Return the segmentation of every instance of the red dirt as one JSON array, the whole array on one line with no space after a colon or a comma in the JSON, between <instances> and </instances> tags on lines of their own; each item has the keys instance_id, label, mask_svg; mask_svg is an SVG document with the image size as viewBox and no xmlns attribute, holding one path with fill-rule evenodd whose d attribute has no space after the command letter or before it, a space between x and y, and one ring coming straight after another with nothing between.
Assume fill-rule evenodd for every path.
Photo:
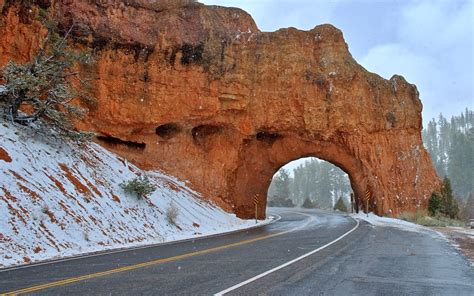
<instances>
[{"instance_id":1,"label":"red dirt","mask_svg":"<svg viewBox=\"0 0 474 296\"><path fill-rule=\"evenodd\" d=\"M18 210L16 210L9 202L8 205L7 205L10 212L17 217L26 225L27 225L27 223L25 219Z\"/></svg>"},{"instance_id":2,"label":"red dirt","mask_svg":"<svg viewBox=\"0 0 474 296\"><path fill-rule=\"evenodd\" d=\"M10 173L16 178L24 182L27 182L28 184L28 181L14 171L13 170L9 170Z\"/></svg>"},{"instance_id":3,"label":"red dirt","mask_svg":"<svg viewBox=\"0 0 474 296\"><path fill-rule=\"evenodd\" d=\"M17 202L17 198L10 193L5 187L2 187L3 192L4 190L5 197L9 200L10 200L15 203Z\"/></svg>"},{"instance_id":4,"label":"red dirt","mask_svg":"<svg viewBox=\"0 0 474 296\"><path fill-rule=\"evenodd\" d=\"M17 184L22 191L30 195L30 197L34 200L41 200L41 197L34 191L24 186L18 182L17 183Z\"/></svg>"},{"instance_id":5,"label":"red dirt","mask_svg":"<svg viewBox=\"0 0 474 296\"><path fill-rule=\"evenodd\" d=\"M88 187L92 189L96 195L97 197L101 197L101 193L88 179L83 176L77 168L74 168L74 172L78 174L86 183Z\"/></svg>"},{"instance_id":6,"label":"red dirt","mask_svg":"<svg viewBox=\"0 0 474 296\"><path fill-rule=\"evenodd\" d=\"M44 212L50 219L51 222L53 223L57 223L57 220L54 215L49 209L45 209Z\"/></svg>"},{"instance_id":7,"label":"red dirt","mask_svg":"<svg viewBox=\"0 0 474 296\"><path fill-rule=\"evenodd\" d=\"M57 187L58 187L63 194L71 199L75 200L77 202L78 206L85 210L87 209L73 196L67 193L67 192L62 184L56 179L52 176L49 175L45 172L44 172L47 177L54 182Z\"/></svg>"},{"instance_id":8,"label":"red dirt","mask_svg":"<svg viewBox=\"0 0 474 296\"><path fill-rule=\"evenodd\" d=\"M55 247L59 252L60 250L60 249L58 245L54 239L55 238L42 221L39 228L44 230L42 231L45 235L45 236L53 247Z\"/></svg>"},{"instance_id":9,"label":"red dirt","mask_svg":"<svg viewBox=\"0 0 474 296\"><path fill-rule=\"evenodd\" d=\"M49 179L53 181L55 183L56 187L58 187L63 194L67 196L68 196L68 194L61 182L60 182L52 176L48 175L45 173Z\"/></svg>"},{"instance_id":10,"label":"red dirt","mask_svg":"<svg viewBox=\"0 0 474 296\"><path fill-rule=\"evenodd\" d=\"M2 160L9 163L13 161L12 160L10 156L9 155L6 150L4 150L1 146L0 149L0 160Z\"/></svg>"},{"instance_id":11,"label":"red dirt","mask_svg":"<svg viewBox=\"0 0 474 296\"><path fill-rule=\"evenodd\" d=\"M98 224L97 221L97 219L91 215L89 215L89 219L96 225Z\"/></svg>"},{"instance_id":12,"label":"red dirt","mask_svg":"<svg viewBox=\"0 0 474 296\"><path fill-rule=\"evenodd\" d=\"M166 185L170 188L170 189L176 192L179 192L180 190L176 185L170 182Z\"/></svg>"},{"instance_id":13,"label":"red dirt","mask_svg":"<svg viewBox=\"0 0 474 296\"><path fill-rule=\"evenodd\" d=\"M121 201L119 197L111 192L112 198L113 200L119 203L121 203Z\"/></svg>"},{"instance_id":14,"label":"red dirt","mask_svg":"<svg viewBox=\"0 0 474 296\"><path fill-rule=\"evenodd\" d=\"M64 164L59 164L60 168L62 169L66 176L69 180L76 188L78 191L82 193L87 195L91 195L91 193L88 187L81 183L71 172L68 167Z\"/></svg>"},{"instance_id":15,"label":"red dirt","mask_svg":"<svg viewBox=\"0 0 474 296\"><path fill-rule=\"evenodd\" d=\"M7 204L9 211L26 225L27 225L27 223L21 212L20 212L12 206L15 205L17 201L17 198L12 195L11 194L6 188L2 187L3 193L4 191L5 196L0 195L0 199L4 200ZM17 233L15 225L10 220L9 222ZM24 210L21 211L26 215L27 215L27 211L25 214Z\"/></svg>"}]
</instances>

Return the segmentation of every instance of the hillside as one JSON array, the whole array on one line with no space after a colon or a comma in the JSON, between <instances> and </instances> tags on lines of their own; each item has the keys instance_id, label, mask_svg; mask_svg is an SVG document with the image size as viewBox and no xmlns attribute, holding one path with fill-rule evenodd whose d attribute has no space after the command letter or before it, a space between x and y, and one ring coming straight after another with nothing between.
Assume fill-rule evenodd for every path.
<instances>
[{"instance_id":1,"label":"hillside","mask_svg":"<svg viewBox=\"0 0 474 296\"><path fill-rule=\"evenodd\" d=\"M0 128L0 267L8 266L102 250L151 244L221 232L254 225L254 222L242 220L201 199L199 195L177 179L157 171L146 173L158 189L152 194L140 200L135 197L124 193L119 184L145 172L94 143L81 147L56 139L49 139L28 129L21 129L4 122ZM172 206L179 212L175 223L170 223L167 219L167 212Z\"/></svg>"}]
</instances>

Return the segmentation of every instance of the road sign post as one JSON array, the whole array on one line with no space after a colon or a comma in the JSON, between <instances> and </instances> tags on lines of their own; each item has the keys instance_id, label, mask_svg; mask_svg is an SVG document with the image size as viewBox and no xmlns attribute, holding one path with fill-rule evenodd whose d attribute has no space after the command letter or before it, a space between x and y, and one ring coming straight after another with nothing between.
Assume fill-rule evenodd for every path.
<instances>
[{"instance_id":1,"label":"road sign post","mask_svg":"<svg viewBox=\"0 0 474 296\"><path fill-rule=\"evenodd\" d=\"M258 222L258 203L259 199L258 198L258 194L254 196L254 200L252 201L254 201L255 209L255 221L257 225Z\"/></svg>"},{"instance_id":2,"label":"road sign post","mask_svg":"<svg viewBox=\"0 0 474 296\"><path fill-rule=\"evenodd\" d=\"M371 193L368 189L365 194L366 200L366 212L368 218L369 216L369 200L371 196Z\"/></svg>"},{"instance_id":3,"label":"road sign post","mask_svg":"<svg viewBox=\"0 0 474 296\"><path fill-rule=\"evenodd\" d=\"M354 193L350 193L351 205L351 213L354 213Z\"/></svg>"}]
</instances>

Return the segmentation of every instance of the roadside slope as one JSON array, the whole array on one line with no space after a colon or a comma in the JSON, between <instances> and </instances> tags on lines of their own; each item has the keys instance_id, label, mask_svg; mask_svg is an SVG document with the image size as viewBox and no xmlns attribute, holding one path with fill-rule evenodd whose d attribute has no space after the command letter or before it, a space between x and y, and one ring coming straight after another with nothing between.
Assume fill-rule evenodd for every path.
<instances>
[{"instance_id":1,"label":"roadside slope","mask_svg":"<svg viewBox=\"0 0 474 296\"><path fill-rule=\"evenodd\" d=\"M82 148L58 139L47 139L31 130L24 130L4 122L0 127L0 268L42 260L110 249L157 243L228 231L252 225L255 222L242 220L201 199L199 195L177 179L157 171L146 173L158 190L141 200L124 192L118 185L137 176L145 174L142 170L93 143ZM176 208L178 213L175 223L168 222L167 213L171 207Z\"/></svg>"}]
</instances>

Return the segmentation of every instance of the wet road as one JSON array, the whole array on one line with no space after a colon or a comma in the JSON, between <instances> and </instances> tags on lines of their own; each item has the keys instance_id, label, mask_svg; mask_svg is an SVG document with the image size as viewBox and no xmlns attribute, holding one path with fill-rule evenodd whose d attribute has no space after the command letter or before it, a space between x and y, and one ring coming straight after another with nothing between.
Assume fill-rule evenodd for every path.
<instances>
[{"instance_id":1,"label":"wet road","mask_svg":"<svg viewBox=\"0 0 474 296\"><path fill-rule=\"evenodd\" d=\"M281 219L276 223L259 228L215 237L91 257L0 272L0 292L26 293L45 295L210 295L225 291L231 295L474 295L474 270L465 259L443 240L424 233L411 232L391 227L375 227L365 222L358 222L350 217L332 213L294 209L271 209L272 213L280 215Z\"/></svg>"}]
</instances>

